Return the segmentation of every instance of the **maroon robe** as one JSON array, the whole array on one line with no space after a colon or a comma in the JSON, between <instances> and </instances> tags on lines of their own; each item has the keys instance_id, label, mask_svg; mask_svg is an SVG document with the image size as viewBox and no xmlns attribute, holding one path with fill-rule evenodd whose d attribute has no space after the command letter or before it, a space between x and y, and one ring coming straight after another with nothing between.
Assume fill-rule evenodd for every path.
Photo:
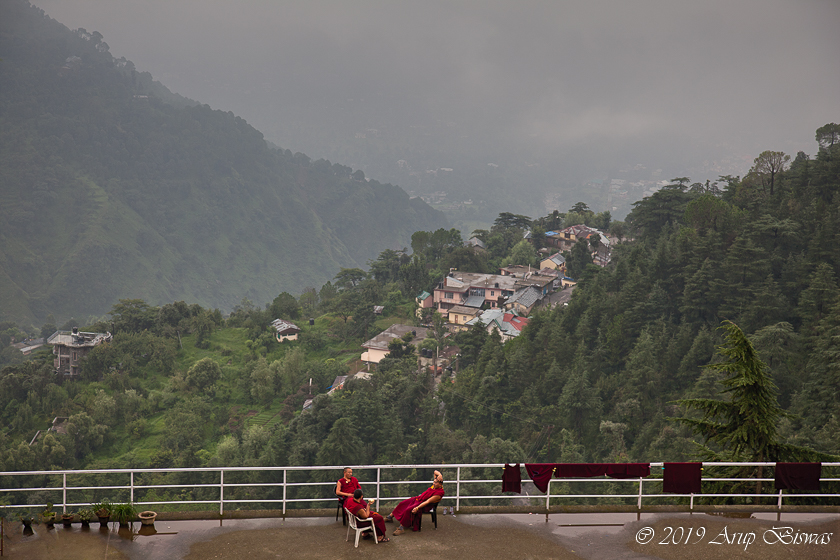
<instances>
[{"instance_id":1,"label":"maroon robe","mask_svg":"<svg viewBox=\"0 0 840 560\"><path fill-rule=\"evenodd\" d=\"M387 530L385 525L384 518L378 513L371 511L368 519L372 519L376 530L377 538L386 535ZM359 512L365 509L367 504L364 499L360 502L357 501L353 498L348 498L345 502L345 507L355 516L360 517ZM359 523L359 526L364 527L369 525L370 521L366 520Z\"/></svg>"},{"instance_id":2,"label":"maroon robe","mask_svg":"<svg viewBox=\"0 0 840 560\"><path fill-rule=\"evenodd\" d=\"M549 482L553 475L556 464L525 464L526 471L531 478L534 484L541 492L546 493Z\"/></svg>"},{"instance_id":3,"label":"maroon robe","mask_svg":"<svg viewBox=\"0 0 840 560\"><path fill-rule=\"evenodd\" d=\"M702 462L665 462L663 468L663 492L667 493L688 494L701 494L702 466Z\"/></svg>"},{"instance_id":4,"label":"maroon robe","mask_svg":"<svg viewBox=\"0 0 840 560\"><path fill-rule=\"evenodd\" d=\"M646 477L650 475L650 463L616 463L614 464L608 464L606 468L606 475L612 478L625 479L629 478Z\"/></svg>"},{"instance_id":5,"label":"maroon robe","mask_svg":"<svg viewBox=\"0 0 840 560\"><path fill-rule=\"evenodd\" d=\"M502 484L502 492L510 492L521 493L521 476L519 463L514 464L507 464L503 467Z\"/></svg>"},{"instance_id":6,"label":"maroon robe","mask_svg":"<svg viewBox=\"0 0 840 560\"><path fill-rule=\"evenodd\" d=\"M424 510L428 512L434 504L431 504L422 510L418 510L416 514L412 513L412 509L434 496L438 495L444 497L444 488L436 489L432 487L418 496L404 500L394 509L391 515L398 520L401 526L406 528L411 526L414 531L418 531L420 524L420 518Z\"/></svg>"},{"instance_id":7,"label":"maroon robe","mask_svg":"<svg viewBox=\"0 0 840 560\"><path fill-rule=\"evenodd\" d=\"M340 486L340 491L347 493L352 495L356 489L360 489L361 487L356 477L351 477L349 484L343 476L337 481ZM340 496L340 499L344 499L346 497Z\"/></svg>"},{"instance_id":8,"label":"maroon robe","mask_svg":"<svg viewBox=\"0 0 840 560\"><path fill-rule=\"evenodd\" d=\"M775 470L775 488L780 490L783 489L816 491L820 491L821 467L821 462L809 463L791 463L777 462Z\"/></svg>"}]
</instances>

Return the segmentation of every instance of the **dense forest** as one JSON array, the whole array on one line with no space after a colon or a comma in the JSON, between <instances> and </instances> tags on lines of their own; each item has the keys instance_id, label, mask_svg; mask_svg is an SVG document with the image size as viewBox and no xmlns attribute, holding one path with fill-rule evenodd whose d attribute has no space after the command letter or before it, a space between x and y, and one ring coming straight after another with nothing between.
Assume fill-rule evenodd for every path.
<instances>
[{"instance_id":1,"label":"dense forest","mask_svg":"<svg viewBox=\"0 0 840 560\"><path fill-rule=\"evenodd\" d=\"M688 459L705 450L732 458L777 460L840 455L840 358L840 289L837 278L840 267L840 126L831 124L817 130L817 156L763 152L745 177L722 177L718 183L692 184L685 177L638 203L624 224L577 204L571 212L535 219L502 213L491 230L477 232L491 249L481 253L465 247L457 230L417 231L410 251L384 251L364 269L346 268L319 290L308 290L297 298L284 291L263 308L243 299L230 315L178 301L155 308L140 300L120 300L103 323L85 326L91 330L113 330L113 342L99 346L86 358L80 380L56 379L49 350L3 368L0 378L0 421L0 470L71 467L346 464L511 461L647 461ZM461 355L456 369L438 384L429 370L418 370L415 347L398 343L369 380L351 379L342 391L324 395L335 376L358 369L359 344L391 323L415 321L413 295L432 286L451 267L475 271L538 258L535 247L521 241L524 229L536 230L594 220L620 237L609 265L603 268L581 261L576 246L567 257L582 272L569 305L535 313L521 336L507 343L479 328L446 339L441 320L433 320L431 345L457 343ZM727 445L693 428L704 421L733 419L697 416L708 401L740 398L732 389L732 344L756 349L762 404L747 417L770 422L762 448ZM277 316L293 320L317 317L296 342L276 343L268 323ZM54 416L68 417L65 433L50 433L29 446L34 430L46 428ZM9 323L2 325L4 345L21 332ZM310 392L315 396L311 409L300 411ZM383 316L373 315L373 305L385 305Z\"/></svg>"},{"instance_id":2,"label":"dense forest","mask_svg":"<svg viewBox=\"0 0 840 560\"><path fill-rule=\"evenodd\" d=\"M99 33L67 29L22 0L4 0L0 28L0 185L0 471L67 468L545 461L661 461L713 456L745 460L805 460L840 456L840 124L817 128L815 155L762 152L747 175L697 183L684 176L636 204L624 223L580 204L536 219L503 211L490 228L474 231L487 250L475 250L433 210L396 187L367 180L359 170L275 148L242 119L177 96L123 59L115 60ZM521 335L508 343L480 328L449 335L439 316L422 318L433 333L423 348L458 345L458 360L441 377L417 366L418 347L397 341L369 379L351 378L342 390L326 394L336 377L360 370L360 344L395 322L419 324L413 296L437 283L451 269L491 273L508 264L537 265L545 232L583 223L608 232L613 240L610 264L595 267L585 240L566 253L569 274L578 281L568 305L536 311ZM76 380L56 376L48 345L25 357L12 343L74 327L115 335L88 355ZM296 321L303 329L298 341L277 342L269 323L276 317ZM82 322L69 317L81 312L102 317ZM56 417L60 430L46 432Z\"/></svg>"},{"instance_id":3,"label":"dense forest","mask_svg":"<svg viewBox=\"0 0 840 560\"><path fill-rule=\"evenodd\" d=\"M299 294L304 288L321 286L341 268L361 266L384 248L406 246L413 231L446 226L445 216L397 187L367 179L362 171L269 146L262 134L239 117L175 95L124 58L115 59L101 34L83 29L71 31L24 0L2 0L0 24L0 79L3 85L0 112L0 320L41 324L51 313L61 321L101 316L122 297L139 298L158 304L184 299L228 311L244 296L261 302L284 290Z\"/></svg>"}]
</instances>

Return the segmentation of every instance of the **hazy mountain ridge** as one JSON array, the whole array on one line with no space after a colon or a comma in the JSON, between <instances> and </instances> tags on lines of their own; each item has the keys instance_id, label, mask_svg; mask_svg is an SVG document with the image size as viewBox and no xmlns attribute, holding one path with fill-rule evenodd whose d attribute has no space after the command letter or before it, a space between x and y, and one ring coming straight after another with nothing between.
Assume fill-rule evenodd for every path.
<instances>
[{"instance_id":1,"label":"hazy mountain ridge","mask_svg":"<svg viewBox=\"0 0 840 560\"><path fill-rule=\"evenodd\" d=\"M32 321L52 313L58 317L104 313L118 298L139 297L157 303L181 299L229 309L245 295L260 305L284 290L298 294L305 286L320 286L343 266L360 266L386 248L407 246L412 232L445 226L443 215L396 187L351 177L351 168L268 147L261 133L233 114L213 110L171 93L124 59L114 60L100 34L70 30L21 0L3 0L0 28L0 75L5 93L0 100L0 185L0 296L3 318Z\"/></svg>"}]
</instances>

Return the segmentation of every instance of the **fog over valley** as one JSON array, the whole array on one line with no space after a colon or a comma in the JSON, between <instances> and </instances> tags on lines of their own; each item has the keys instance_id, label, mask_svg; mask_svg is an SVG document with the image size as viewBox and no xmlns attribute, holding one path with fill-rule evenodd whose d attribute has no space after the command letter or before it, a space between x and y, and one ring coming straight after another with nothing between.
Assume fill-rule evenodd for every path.
<instances>
[{"instance_id":1,"label":"fog over valley","mask_svg":"<svg viewBox=\"0 0 840 560\"><path fill-rule=\"evenodd\" d=\"M170 1L42 0L36 4L65 25L101 32L115 57L126 57L177 93L243 117L278 146L364 170L368 177L397 184L443 209L460 227L491 220L501 209L540 216L555 208L565 212L578 199L619 219L655 184L682 175L701 182L724 174L743 175L761 150L815 153L814 129L837 118L840 3L828 1L795 2L746 0L679 3L661 1L531 2L360 2Z\"/></svg>"}]
</instances>

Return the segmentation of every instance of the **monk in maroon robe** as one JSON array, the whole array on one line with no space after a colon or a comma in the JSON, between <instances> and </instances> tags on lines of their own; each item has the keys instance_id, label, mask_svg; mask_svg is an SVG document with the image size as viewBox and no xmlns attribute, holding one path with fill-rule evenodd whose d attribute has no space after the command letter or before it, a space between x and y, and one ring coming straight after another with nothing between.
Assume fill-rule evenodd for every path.
<instances>
[{"instance_id":1,"label":"monk in maroon robe","mask_svg":"<svg viewBox=\"0 0 840 560\"><path fill-rule=\"evenodd\" d=\"M376 531L378 542L389 542L389 539L385 536L387 530L384 523L384 518L378 513L371 511L371 502L364 500L362 489L356 489L352 498L348 498L345 503L345 508L358 518L372 520L361 523L368 524L372 521Z\"/></svg>"},{"instance_id":2,"label":"monk in maroon robe","mask_svg":"<svg viewBox=\"0 0 840 560\"><path fill-rule=\"evenodd\" d=\"M440 501L444 495L443 481L437 472L432 486L420 495L415 497L404 500L398 505L388 517L388 519L397 519L401 525L394 531L394 535L399 535L403 533L407 527L411 526L413 531L420 531L420 520L422 513L430 511L431 506Z\"/></svg>"},{"instance_id":3,"label":"monk in maroon robe","mask_svg":"<svg viewBox=\"0 0 840 560\"><path fill-rule=\"evenodd\" d=\"M352 468L346 467L343 473L343 477L337 481L335 493L338 497L339 501L343 504L346 499L352 497L355 490L362 488L356 477L353 476Z\"/></svg>"}]
</instances>

